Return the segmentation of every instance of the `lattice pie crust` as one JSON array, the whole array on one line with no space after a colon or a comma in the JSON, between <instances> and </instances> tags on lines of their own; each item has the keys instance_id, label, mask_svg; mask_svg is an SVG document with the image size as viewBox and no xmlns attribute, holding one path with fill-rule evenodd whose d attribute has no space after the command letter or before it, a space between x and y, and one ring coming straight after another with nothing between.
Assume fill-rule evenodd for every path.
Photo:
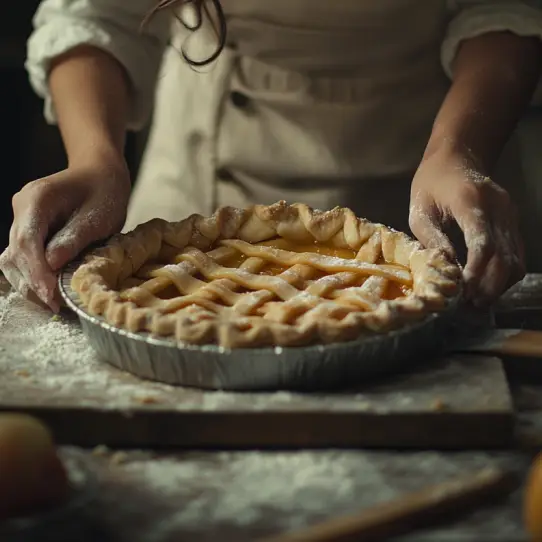
<instances>
[{"instance_id":1,"label":"lattice pie crust","mask_svg":"<svg viewBox=\"0 0 542 542\"><path fill-rule=\"evenodd\" d=\"M89 314L102 315L109 324L135 332L147 332L193 344L216 344L226 348L276 346L292 346L345 341L402 327L443 309L451 298L459 294L461 278L460 268L449 261L441 251L425 249L406 235L356 217L352 211L346 208L318 211L304 205L279 202L269 206L257 205L247 209L219 208L211 218L194 215L175 224L156 219L139 226L132 232L113 236L104 247L90 252L74 273L71 285Z\"/></svg>"}]
</instances>

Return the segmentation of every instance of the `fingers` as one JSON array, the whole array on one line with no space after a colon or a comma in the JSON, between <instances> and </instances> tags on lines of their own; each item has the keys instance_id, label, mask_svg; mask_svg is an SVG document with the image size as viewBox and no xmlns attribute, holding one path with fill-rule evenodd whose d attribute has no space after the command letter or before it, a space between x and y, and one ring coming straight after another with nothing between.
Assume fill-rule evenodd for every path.
<instances>
[{"instance_id":1,"label":"fingers","mask_svg":"<svg viewBox=\"0 0 542 542\"><path fill-rule=\"evenodd\" d=\"M492 235L495 240L495 249L485 268L477 281L473 280L474 289L472 293L476 305L483 306L489 305L492 301L506 290L510 282L511 274L513 267L511 250L505 244L504 238L501 231L497 229L492 231Z\"/></svg>"},{"instance_id":2,"label":"fingers","mask_svg":"<svg viewBox=\"0 0 542 542\"><path fill-rule=\"evenodd\" d=\"M46 306L37 296L32 290L29 284L25 280L22 274L19 270L13 263L8 248L0 256L0 269L3 273L5 277L15 290L19 292L23 297L41 306L46 307Z\"/></svg>"},{"instance_id":3,"label":"fingers","mask_svg":"<svg viewBox=\"0 0 542 542\"><path fill-rule=\"evenodd\" d=\"M29 212L24 215L19 221L12 226L10 233L10 259L18 274L17 279L13 270L11 274L17 284L12 283L21 293L28 295L23 284L27 285L45 305L49 306L53 311L58 311L58 305L54 297L56 286L56 277L45 259L44 250L44 241L48 231L49 222L48 217ZM24 283L19 280L22 276Z\"/></svg>"},{"instance_id":4,"label":"fingers","mask_svg":"<svg viewBox=\"0 0 542 542\"><path fill-rule=\"evenodd\" d=\"M451 257L455 257L451 242L441 229L443 215L453 217L463 232L468 254L463 274L466 298L479 306L484 306L490 303L525 275L523 248L515 209L506 191L488 179L483 183L461 182L441 200L437 201L432 198L427 198L425 193L412 194L409 223L413 233L426 247L434 247L442 249Z\"/></svg>"},{"instance_id":5,"label":"fingers","mask_svg":"<svg viewBox=\"0 0 542 542\"><path fill-rule=\"evenodd\" d=\"M507 289L511 287L525 277L526 272L525 249L519 226L519 219L517 209L512 203L511 212L508 214L509 218L508 228L504 231L510 232L510 243L512 247L512 252L515 257L515 260Z\"/></svg>"},{"instance_id":6,"label":"fingers","mask_svg":"<svg viewBox=\"0 0 542 542\"><path fill-rule=\"evenodd\" d=\"M494 184L476 194L476 198L464 198L453 214L464 234L468 252L467 262L464 271L467 297L480 307L490 303L524 275L523 252L516 218L508 194Z\"/></svg>"},{"instance_id":7,"label":"fingers","mask_svg":"<svg viewBox=\"0 0 542 542\"><path fill-rule=\"evenodd\" d=\"M416 238L427 248L437 248L443 250L452 261L457 257L453 246L449 238L442 230L439 221L430 210L420 204L411 205L409 217L409 225Z\"/></svg>"},{"instance_id":8,"label":"fingers","mask_svg":"<svg viewBox=\"0 0 542 542\"><path fill-rule=\"evenodd\" d=\"M130 189L129 174L124 166L97 164L93 167L70 168L26 185L13 199L14 220L10 235L10 244L0 264L12 284L20 290L33 290L41 300L55 311L59 309L55 274L58 270L92 242L105 237L115 231L126 210Z\"/></svg>"},{"instance_id":9,"label":"fingers","mask_svg":"<svg viewBox=\"0 0 542 542\"><path fill-rule=\"evenodd\" d=\"M102 237L106 235L106 228L102 227L105 221L98 221L98 225L92 218L94 214L92 208L88 210L83 210L77 214L61 229L52 237L47 246L45 252L45 259L52 270L58 270L74 259L88 246Z\"/></svg>"},{"instance_id":10,"label":"fingers","mask_svg":"<svg viewBox=\"0 0 542 542\"><path fill-rule=\"evenodd\" d=\"M485 213L478 207L463 209L455 215L456 220L463 233L467 250L467 261L463 272L463 276L466 287L467 297L471 298L474 293L479 287L479 281L483 274L494 252L494 245L492 236L490 232L487 228L487 219Z\"/></svg>"},{"instance_id":11,"label":"fingers","mask_svg":"<svg viewBox=\"0 0 542 542\"><path fill-rule=\"evenodd\" d=\"M14 221L11 228L9 238L9 246L4 259L4 266L7 270L7 275L12 285L27 297L31 297L27 289L33 291L41 302L56 312L60 309L56 295L56 278L55 274L47 262L45 256L45 240L54 224L63 218L65 198L55 188L54 182L49 178L31 182L13 197Z\"/></svg>"},{"instance_id":12,"label":"fingers","mask_svg":"<svg viewBox=\"0 0 542 542\"><path fill-rule=\"evenodd\" d=\"M27 294L31 287L26 283L22 274L19 270L13 263L8 248L0 255L0 269L13 288L26 297Z\"/></svg>"},{"instance_id":13,"label":"fingers","mask_svg":"<svg viewBox=\"0 0 542 542\"><path fill-rule=\"evenodd\" d=\"M484 275L484 280L480 289L482 296L489 300L503 293L525 276L525 265L523 244L520 233L516 210L507 193L500 188L493 193L492 204L489 210L489 223L495 242L495 253Z\"/></svg>"}]
</instances>

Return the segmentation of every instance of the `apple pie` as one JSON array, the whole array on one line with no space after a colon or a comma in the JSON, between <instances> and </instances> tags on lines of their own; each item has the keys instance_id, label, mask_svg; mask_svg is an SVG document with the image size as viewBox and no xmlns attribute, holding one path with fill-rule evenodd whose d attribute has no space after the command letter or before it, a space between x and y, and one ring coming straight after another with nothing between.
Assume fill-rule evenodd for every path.
<instances>
[{"instance_id":1,"label":"apple pie","mask_svg":"<svg viewBox=\"0 0 542 542\"><path fill-rule=\"evenodd\" d=\"M104 246L89 252L73 274L71 285L88 314L102 316L110 325L134 332L170 338L181 344L216 345L226 348L254 348L272 346L295 346L341 342L384 333L410 325L444 309L460 293L461 275L459 266L449 260L442 251L424 248L405 234L357 217L350 209L338 207L327 211L315 210L304 204L288 204L282 201L269 206L256 205L246 209L222 207L210 217L195 215L174 223L156 219L141 225L131 232L114 236Z\"/></svg>"}]
</instances>

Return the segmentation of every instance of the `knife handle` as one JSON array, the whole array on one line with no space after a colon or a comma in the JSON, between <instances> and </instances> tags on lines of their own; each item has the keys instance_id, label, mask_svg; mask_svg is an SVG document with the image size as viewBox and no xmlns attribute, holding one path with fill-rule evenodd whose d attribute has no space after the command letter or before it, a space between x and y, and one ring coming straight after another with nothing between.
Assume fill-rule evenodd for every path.
<instances>
[{"instance_id":1,"label":"knife handle","mask_svg":"<svg viewBox=\"0 0 542 542\"><path fill-rule=\"evenodd\" d=\"M516 332L504 337L498 341L488 346L487 352L500 355L530 358L542 358L542 331L532 330L517 330Z\"/></svg>"}]
</instances>

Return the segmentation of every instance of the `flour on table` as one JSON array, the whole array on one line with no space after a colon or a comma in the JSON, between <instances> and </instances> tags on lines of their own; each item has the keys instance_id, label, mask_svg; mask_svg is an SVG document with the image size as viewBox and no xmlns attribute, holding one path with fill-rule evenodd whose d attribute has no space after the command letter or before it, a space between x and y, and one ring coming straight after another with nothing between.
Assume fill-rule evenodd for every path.
<instances>
[{"instance_id":1,"label":"flour on table","mask_svg":"<svg viewBox=\"0 0 542 542\"><path fill-rule=\"evenodd\" d=\"M134 393L141 391L138 383L124 382L122 378L116 378L113 370L103 364L87 341L74 319L50 315L51 313L29 302L15 292L11 292L0 299L0 337L3 350L0 353L0 371L4 377L14 374L25 375L43 390L54 390L55 395L78 393L84 403L85 388L99 388L122 401L122 394L132 397Z\"/></svg>"},{"instance_id":2,"label":"flour on table","mask_svg":"<svg viewBox=\"0 0 542 542\"><path fill-rule=\"evenodd\" d=\"M137 399L155 395L171 387L155 383L143 381L115 369L101 361L87 340L74 317L68 316L53 316L47 311L27 301L16 292L11 292L0 298L0 339L3 350L0 350L0 371L4 377L11 375L27 375L25 386L30 390L33 382L38 389L50 395L53 390L56 398L60 399L76 394L81 405L97 405L103 407L120 407L137 406ZM104 399L108 400L108 405L103 404Z\"/></svg>"},{"instance_id":3,"label":"flour on table","mask_svg":"<svg viewBox=\"0 0 542 542\"><path fill-rule=\"evenodd\" d=\"M262 510L269 508L292 513L296 510L315 513L325 508L331 492L335 498L347 499L353 494L354 480L348 475L353 470L348 461L330 461L328 457L311 453L283 454L249 452L244 454L228 453L219 453L211 459L218 464L227 464L227 468L218 469L211 464L206 469L198 462L155 461L146 466L145 475L149 487L163 495L177 496L184 491L187 498L182 511L173 518L171 528L175 523L199 525L205 517L214 522L230 521L233 517L238 524L247 525L257 521ZM193 498L189 491L196 477L199 484L214 488L227 487L228 491L222 494L220 500L213 502L206 498ZM137 469L137 465L126 465L126 472ZM289 523L295 522L295 518L289 518Z\"/></svg>"},{"instance_id":4,"label":"flour on table","mask_svg":"<svg viewBox=\"0 0 542 542\"><path fill-rule=\"evenodd\" d=\"M282 453L248 452L191 453L177 459L169 458L126 462L113 477L124 480L122 486L132 485L139 488L141 492L153 496L152 502L158 507L163 503L167 513L148 527L146 532L139 526L129 539L159 542L173 540L176 534L202 532L206 527L224 525L227 531L239 530L238 535L247 527L265 528L271 517L275 528L288 529L301 527L307 523L307 517L319 517L323 515L349 513L372 501L374 495L367 494L360 500L360 478L355 474L365 467L366 471L361 483L381 486L381 474L356 453L331 451L327 452L292 452ZM134 495L131 503L118 498L113 486L105 489L106 501L125 502L124 510L117 510L117 520L130 513L131 504L135 504L138 498ZM390 498L394 493L384 483L380 498ZM222 540L244 540L243 536L226 537Z\"/></svg>"},{"instance_id":5,"label":"flour on table","mask_svg":"<svg viewBox=\"0 0 542 542\"><path fill-rule=\"evenodd\" d=\"M406 452L402 454L384 452L327 450L321 451L266 452L193 452L164 457L138 452L129 452L127 462L120 466L110 466L102 470L101 506L109 524L115 526L114 531L124 533L119 542L172 542L180 539L195 542L246 542L260 539L272 532L293 530L322 521L326 518L348 515L429 485L444 482L491 466L517 470L519 462L509 454L476 452L441 454L437 452ZM449 525L425 533L418 532L408 539L414 542L442 542L452 540L518 540L517 533L521 518L519 505L502 510L476 508L474 514L464 518L462 525L450 531ZM502 533L497 539L488 537L488 531Z\"/></svg>"},{"instance_id":6,"label":"flour on table","mask_svg":"<svg viewBox=\"0 0 542 542\"><path fill-rule=\"evenodd\" d=\"M244 410L289 409L295 399L302 407L311 408L325 406L331 410L343 408L348 405L355 409L367 410L368 406L361 398L353 401L351 397L326 399L318 396L313 397L285 392L243 394L223 391L201 391L172 386L142 379L116 369L100 359L83 333L75 316L68 314L56 316L26 300L16 292L2 293L0 283L0 373L3 379L13 384L5 387L13 393L13 397L4 397L4 401L17 404L17 398L23 395L37 402L50 404L73 403L76 397L78 405L106 409L156 408L165 407L169 410L187 410L210 411L240 408Z\"/></svg>"},{"instance_id":7,"label":"flour on table","mask_svg":"<svg viewBox=\"0 0 542 542\"><path fill-rule=\"evenodd\" d=\"M417 372L400 378L400 390L397 382L382 383L374 390L334 393L253 392L205 391L173 386L142 379L117 369L99 358L81 330L77 318L69 313L58 317L12 293L3 294L0 282L0 373L3 383L3 404L28 406L32 405L51 406L67 405L105 410L120 410L128 413L134 409L203 412L226 410L243 412L274 411L341 411L360 412L417 411L434 403L436 398L443 398L451 408L463 408L467 397L476 396L485 408L487 399L496 393L487 377L492 361L482 357L475 363L471 360L463 362L451 358L446 364L428 371Z\"/></svg>"}]
</instances>

